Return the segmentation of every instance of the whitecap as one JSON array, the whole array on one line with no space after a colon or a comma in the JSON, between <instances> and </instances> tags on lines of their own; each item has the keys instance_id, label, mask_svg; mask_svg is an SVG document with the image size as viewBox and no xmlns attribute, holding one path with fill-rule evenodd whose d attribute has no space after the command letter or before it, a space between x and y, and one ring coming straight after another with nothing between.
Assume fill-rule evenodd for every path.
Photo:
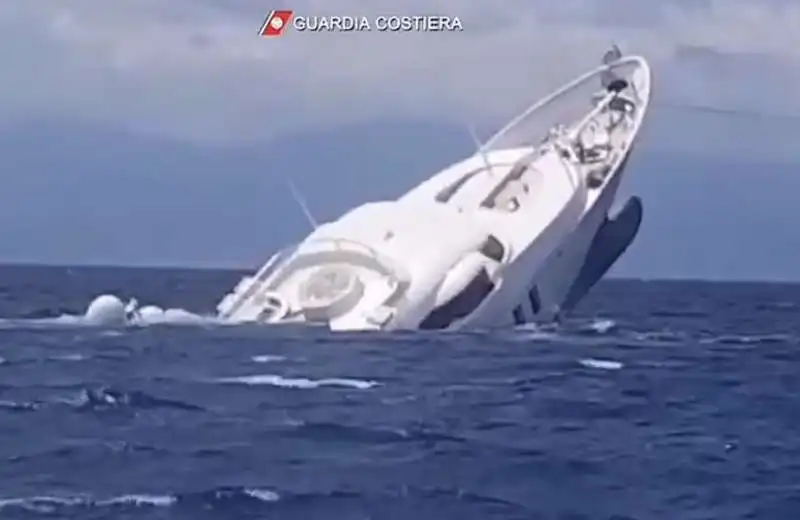
<instances>
[{"instance_id":1,"label":"whitecap","mask_svg":"<svg viewBox=\"0 0 800 520\"><path fill-rule=\"evenodd\" d=\"M280 500L280 495L273 491L265 489L252 488L248 488L244 490L245 494L253 498L260 500L264 502L275 502Z\"/></svg>"},{"instance_id":2,"label":"whitecap","mask_svg":"<svg viewBox=\"0 0 800 520\"><path fill-rule=\"evenodd\" d=\"M601 319L593 322L588 326L589 329L599 334L604 334L614 329L617 325L615 321L610 319Z\"/></svg>"},{"instance_id":3,"label":"whitecap","mask_svg":"<svg viewBox=\"0 0 800 520\"><path fill-rule=\"evenodd\" d=\"M282 361L286 359L284 356L272 355L257 355L252 357L251 356L251 360L256 363L268 363Z\"/></svg>"},{"instance_id":4,"label":"whitecap","mask_svg":"<svg viewBox=\"0 0 800 520\"><path fill-rule=\"evenodd\" d=\"M17 411L31 411L35 410L39 407L36 403L28 402L21 402L4 400L0 400L0 410Z\"/></svg>"},{"instance_id":5,"label":"whitecap","mask_svg":"<svg viewBox=\"0 0 800 520\"><path fill-rule=\"evenodd\" d=\"M528 323L519 325L511 329L512 333L509 339L516 342L526 341L549 341L553 339L557 336L556 332L552 327L548 327L535 323Z\"/></svg>"},{"instance_id":6,"label":"whitecap","mask_svg":"<svg viewBox=\"0 0 800 520\"><path fill-rule=\"evenodd\" d=\"M766 343L797 343L797 338L787 334L767 334L763 335L725 335L701 339L700 343L711 344L724 343L737 345L750 345Z\"/></svg>"},{"instance_id":7,"label":"whitecap","mask_svg":"<svg viewBox=\"0 0 800 520\"><path fill-rule=\"evenodd\" d=\"M86 360L86 356L82 354L78 353L69 353L67 354L59 355L48 358L49 360L56 361L67 361L74 362Z\"/></svg>"},{"instance_id":8,"label":"whitecap","mask_svg":"<svg viewBox=\"0 0 800 520\"><path fill-rule=\"evenodd\" d=\"M254 385L267 385L285 388L308 389L314 389L329 386L353 388L363 390L372 388L379 385L374 381L345 378L328 378L315 380L306 378L287 378L279 375L269 374L243 376L217 379L216 382L220 383Z\"/></svg>"},{"instance_id":9,"label":"whitecap","mask_svg":"<svg viewBox=\"0 0 800 520\"><path fill-rule=\"evenodd\" d=\"M48 496L38 496L0 499L0 510L7 508L18 508L41 513L51 513L58 508L93 505L100 506L108 506L128 504L140 507L164 507L172 505L176 502L176 498L169 495L150 495L128 494L101 500L95 500L88 496L81 495L68 497Z\"/></svg>"},{"instance_id":10,"label":"whitecap","mask_svg":"<svg viewBox=\"0 0 800 520\"><path fill-rule=\"evenodd\" d=\"M129 494L100 501L96 501L95 504L100 505L114 505L129 504L137 506L141 506L164 507L172 505L177 501L175 497L168 495L149 495Z\"/></svg>"},{"instance_id":11,"label":"whitecap","mask_svg":"<svg viewBox=\"0 0 800 520\"><path fill-rule=\"evenodd\" d=\"M8 498L0 498L0 510L11 508L15 508L37 513L50 514L64 508L131 506L139 508L152 508L169 507L177 504L180 499L174 495L152 494L126 494L102 499L93 497L87 494L80 494L72 496L49 496L43 495L39 496ZM281 499L279 494L271 490L256 488L247 488L242 490L242 493L256 500L264 502L275 502Z\"/></svg>"},{"instance_id":12,"label":"whitecap","mask_svg":"<svg viewBox=\"0 0 800 520\"><path fill-rule=\"evenodd\" d=\"M74 506L84 504L87 500L82 497L67 497L45 496L31 496L33 497L10 498L4 499L0 498L0 510L7 508L14 507L23 509L34 512L46 513L50 513L57 507Z\"/></svg>"},{"instance_id":13,"label":"whitecap","mask_svg":"<svg viewBox=\"0 0 800 520\"><path fill-rule=\"evenodd\" d=\"M579 360L580 364L585 367L590 368L606 370L618 370L624 367L623 363L617 361L587 358Z\"/></svg>"}]
</instances>

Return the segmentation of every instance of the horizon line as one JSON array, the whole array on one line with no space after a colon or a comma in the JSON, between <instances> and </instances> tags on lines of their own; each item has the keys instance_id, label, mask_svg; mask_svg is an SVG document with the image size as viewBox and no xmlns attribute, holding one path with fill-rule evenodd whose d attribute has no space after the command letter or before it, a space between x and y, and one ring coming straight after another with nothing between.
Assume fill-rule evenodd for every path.
<instances>
[{"instance_id":1,"label":"horizon line","mask_svg":"<svg viewBox=\"0 0 800 520\"><path fill-rule=\"evenodd\" d=\"M138 270L185 271L217 271L234 273L253 272L259 268L261 264L253 266L217 264L213 265L193 265L172 263L156 264L120 264L97 262L67 263L4 261L0 261L0 269L7 268L73 269L115 269ZM800 285L800 279L739 278L704 278L684 276L641 277L624 275L603 277L600 281L640 282L645 283L692 283L715 284L759 284L782 285Z\"/></svg>"}]
</instances>

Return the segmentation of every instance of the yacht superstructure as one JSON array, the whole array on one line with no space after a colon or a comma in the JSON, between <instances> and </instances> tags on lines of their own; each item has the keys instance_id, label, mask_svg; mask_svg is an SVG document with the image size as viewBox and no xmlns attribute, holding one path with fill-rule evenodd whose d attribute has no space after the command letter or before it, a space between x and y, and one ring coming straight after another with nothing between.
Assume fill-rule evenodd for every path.
<instances>
[{"instance_id":1,"label":"yacht superstructure","mask_svg":"<svg viewBox=\"0 0 800 520\"><path fill-rule=\"evenodd\" d=\"M254 275L243 279L218 305L219 317L240 322L320 324L337 330L444 329L471 327L485 328L552 319L575 305L636 237L642 212L641 202L634 197L615 218L608 215L650 101L652 72L643 57L613 55L601 66L585 74L528 108L469 157L440 171L396 200L371 202L356 207L334 221L322 224L300 243L278 253Z\"/></svg>"}]
</instances>

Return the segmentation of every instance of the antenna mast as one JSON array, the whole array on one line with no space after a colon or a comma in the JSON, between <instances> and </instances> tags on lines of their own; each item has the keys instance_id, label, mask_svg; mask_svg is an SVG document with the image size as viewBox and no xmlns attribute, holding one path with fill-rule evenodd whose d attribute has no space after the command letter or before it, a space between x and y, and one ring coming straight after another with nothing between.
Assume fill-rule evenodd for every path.
<instances>
[{"instance_id":1,"label":"antenna mast","mask_svg":"<svg viewBox=\"0 0 800 520\"><path fill-rule=\"evenodd\" d=\"M311 225L314 230L315 230L319 227L317 222L307 205L304 199L295 185L291 179L287 177L286 181L290 190L295 201L298 205L306 218Z\"/></svg>"},{"instance_id":2,"label":"antenna mast","mask_svg":"<svg viewBox=\"0 0 800 520\"><path fill-rule=\"evenodd\" d=\"M490 175L493 175L493 169L491 164L488 159L488 156L483 148L483 146L478 138L474 128L472 125L467 125L469 131L474 143L476 147L477 152L481 157L483 161L486 168Z\"/></svg>"}]
</instances>

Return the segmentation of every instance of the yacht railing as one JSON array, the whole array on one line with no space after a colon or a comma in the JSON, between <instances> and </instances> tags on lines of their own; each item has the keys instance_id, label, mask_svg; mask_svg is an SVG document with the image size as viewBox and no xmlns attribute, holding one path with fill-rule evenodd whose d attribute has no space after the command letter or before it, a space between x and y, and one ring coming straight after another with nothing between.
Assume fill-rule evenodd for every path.
<instances>
[{"instance_id":1,"label":"yacht railing","mask_svg":"<svg viewBox=\"0 0 800 520\"><path fill-rule=\"evenodd\" d=\"M344 251L357 252L375 260L379 263L384 264L385 260L383 256L376 250L372 247L355 240L342 238L321 238L323 239L314 240L301 244L296 251L297 256L312 253L330 251Z\"/></svg>"},{"instance_id":2,"label":"yacht railing","mask_svg":"<svg viewBox=\"0 0 800 520\"><path fill-rule=\"evenodd\" d=\"M405 273L394 262L387 258L372 247L355 240L340 238L324 238L309 241L296 246L292 251L292 256L274 267L272 271L268 273L268 278L263 279L262 284L278 277L291 267L295 259L316 253L335 252L339 251L357 253L374 261L385 273L398 281L402 280ZM261 270L266 272L267 266Z\"/></svg>"},{"instance_id":3,"label":"yacht railing","mask_svg":"<svg viewBox=\"0 0 800 520\"><path fill-rule=\"evenodd\" d=\"M547 132L559 124L570 126L572 122L583 118L590 106L591 95L602 87L601 78L604 73L612 73L617 77L628 79L630 84L634 87L636 82L631 80L639 70L649 70L645 60L637 56L626 56L612 63L599 66L564 85L527 108L515 117L480 147L479 152L485 154L501 149L519 148L530 144L546 136Z\"/></svg>"},{"instance_id":4,"label":"yacht railing","mask_svg":"<svg viewBox=\"0 0 800 520\"><path fill-rule=\"evenodd\" d=\"M571 160L570 160L564 155L568 154L571 158L574 154L574 153L570 146L566 146L560 142L556 142L554 151L564 169L564 173L570 182L572 188L577 189L580 184L580 177Z\"/></svg>"},{"instance_id":5,"label":"yacht railing","mask_svg":"<svg viewBox=\"0 0 800 520\"><path fill-rule=\"evenodd\" d=\"M604 96L596 105L578 124L571 128L568 135L570 141L577 138L600 113L607 109L610 104L619 94L613 92Z\"/></svg>"},{"instance_id":6,"label":"yacht railing","mask_svg":"<svg viewBox=\"0 0 800 520\"><path fill-rule=\"evenodd\" d=\"M581 177L570 159L576 157L571 145L580 135L602 112L608 108L615 98L620 97L618 92L602 92L602 97L595 103L593 108L576 124L564 130L556 130L555 134L546 137L542 146L539 147L532 153L519 160L525 163L527 167L539 157L550 151L556 153L573 188L577 187L581 181ZM514 121L507 128L509 129L536 110L538 106L543 106L546 101L532 108ZM628 82L638 102L640 96L632 81ZM500 131L497 137L503 137L504 131ZM497 138L489 142L485 146L489 147ZM613 67L606 67L611 70Z\"/></svg>"},{"instance_id":7,"label":"yacht railing","mask_svg":"<svg viewBox=\"0 0 800 520\"><path fill-rule=\"evenodd\" d=\"M296 259L317 253L344 251L360 254L374 261L377 266L391 279L395 287L392 297L408 282L409 278L406 272L389 259L370 246L354 240L341 238L325 238L296 245L285 249L274 255L251 279L250 283L243 290L235 291L240 294L225 314L232 315L237 311L255 294L265 285L278 278L291 268Z\"/></svg>"},{"instance_id":8,"label":"yacht railing","mask_svg":"<svg viewBox=\"0 0 800 520\"><path fill-rule=\"evenodd\" d=\"M297 248L297 246L293 246L284 249L273 255L256 273L250 280L245 288L236 287L233 294L239 293L237 299L231 304L229 309L224 313L229 316L238 311L245 302L256 293L280 266L283 259L290 256Z\"/></svg>"}]
</instances>

